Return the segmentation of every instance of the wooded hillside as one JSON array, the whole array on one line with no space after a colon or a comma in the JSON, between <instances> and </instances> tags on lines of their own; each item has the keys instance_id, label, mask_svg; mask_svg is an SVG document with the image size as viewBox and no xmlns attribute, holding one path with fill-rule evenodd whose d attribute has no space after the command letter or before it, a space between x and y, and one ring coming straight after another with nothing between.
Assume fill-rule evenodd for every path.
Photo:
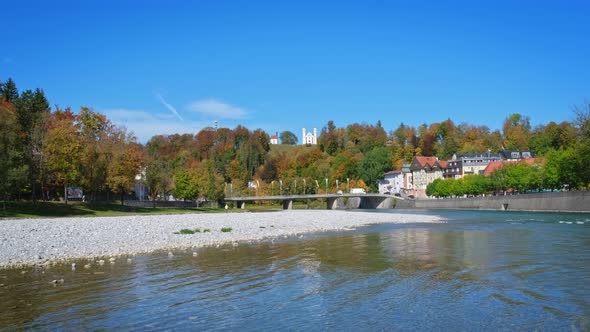
<instances>
[{"instance_id":1,"label":"wooded hillside","mask_svg":"<svg viewBox=\"0 0 590 332\"><path fill-rule=\"evenodd\" d=\"M563 177L559 185L567 184L571 188L587 188L590 182L590 108L588 101L574 108L572 114L573 122L551 123L532 128L529 117L519 114L508 115L501 130L492 130L486 126L455 122L450 119L439 123L425 124L415 127L402 124L388 132L381 124L353 123L340 128L331 120L322 129L316 146L270 145L268 134L260 129L253 130L240 126L233 128L206 128L194 133L154 136L144 145L125 129L114 124L104 115L83 106L78 112L57 107L51 109L42 89L19 91L13 81L9 79L0 84L0 192L3 200L28 199L51 199L64 196L64 187L82 187L88 199L114 199L113 194L123 197L132 192L137 174L142 174L141 181L150 188L150 198L172 195L178 198L219 200L225 195L278 193L279 188L288 193L312 193L325 191L327 178L329 191L351 187L367 187L374 190L384 172L399 168L415 156L436 156L441 159L449 159L454 153L497 152L504 148L510 150L530 150L538 156L546 158L546 164L555 166L556 177Z\"/></svg>"}]
</instances>

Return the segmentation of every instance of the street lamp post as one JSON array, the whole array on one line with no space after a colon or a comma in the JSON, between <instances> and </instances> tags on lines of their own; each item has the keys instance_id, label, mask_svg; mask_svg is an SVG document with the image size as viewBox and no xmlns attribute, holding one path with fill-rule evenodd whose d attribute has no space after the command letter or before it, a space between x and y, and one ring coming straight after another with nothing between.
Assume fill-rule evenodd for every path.
<instances>
[{"instance_id":1,"label":"street lamp post","mask_svg":"<svg viewBox=\"0 0 590 332\"><path fill-rule=\"evenodd\" d=\"M303 191L303 195L305 195L306 187L306 180L304 177L303 181L304 187Z\"/></svg>"},{"instance_id":2,"label":"street lamp post","mask_svg":"<svg viewBox=\"0 0 590 332\"><path fill-rule=\"evenodd\" d=\"M347 178L347 191L350 192L349 180L351 179Z\"/></svg>"},{"instance_id":3,"label":"street lamp post","mask_svg":"<svg viewBox=\"0 0 590 332\"><path fill-rule=\"evenodd\" d=\"M325 178L326 192L326 196L328 193L328 178Z\"/></svg>"}]
</instances>

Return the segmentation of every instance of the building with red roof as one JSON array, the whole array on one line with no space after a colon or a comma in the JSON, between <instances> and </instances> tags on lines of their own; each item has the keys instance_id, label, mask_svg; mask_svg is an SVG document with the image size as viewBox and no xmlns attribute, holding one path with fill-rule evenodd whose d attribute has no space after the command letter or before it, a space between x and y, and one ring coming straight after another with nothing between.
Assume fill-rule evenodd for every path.
<instances>
[{"instance_id":1,"label":"building with red roof","mask_svg":"<svg viewBox=\"0 0 590 332\"><path fill-rule=\"evenodd\" d=\"M279 144L279 136L275 135L272 135L270 138L270 144Z\"/></svg>"},{"instance_id":2,"label":"building with red roof","mask_svg":"<svg viewBox=\"0 0 590 332\"><path fill-rule=\"evenodd\" d=\"M393 193L404 193L407 195L413 195L417 198L426 198L426 187L437 179L453 178L458 179L468 175L483 175L488 176L494 171L501 168L507 163L511 164L525 162L531 165L537 163L542 163L543 161L537 158L529 158L517 160L513 159L503 160L504 155L501 153L492 153L488 151L487 153L455 154L452 160L440 160L436 157L432 156L416 156L410 164L404 164L401 170L392 171L384 174L384 179L379 181L379 191L382 193L388 192ZM531 154L527 152L519 152L519 156L527 156ZM510 157L515 159L517 154L511 152Z\"/></svg>"},{"instance_id":3,"label":"building with red roof","mask_svg":"<svg viewBox=\"0 0 590 332\"><path fill-rule=\"evenodd\" d=\"M412 188L411 193L416 197L426 197L426 186L434 181L434 180L443 178L443 171L444 167L440 165L446 166L445 162L439 160L435 157L416 156L410 165L410 170L412 174Z\"/></svg>"},{"instance_id":4,"label":"building with red roof","mask_svg":"<svg viewBox=\"0 0 590 332\"><path fill-rule=\"evenodd\" d=\"M513 164L526 163L530 165L537 164L541 164L545 161L539 158L525 158L527 159L522 159L517 161L513 160L503 160L491 162L485 169L483 173L484 176L489 176L495 171L500 169L506 165L511 164Z\"/></svg>"}]
</instances>

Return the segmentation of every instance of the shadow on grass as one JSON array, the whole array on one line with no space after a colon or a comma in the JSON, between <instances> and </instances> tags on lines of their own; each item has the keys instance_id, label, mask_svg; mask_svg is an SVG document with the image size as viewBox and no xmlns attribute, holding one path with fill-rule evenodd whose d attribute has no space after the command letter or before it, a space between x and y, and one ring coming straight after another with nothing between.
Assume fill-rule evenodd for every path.
<instances>
[{"instance_id":1,"label":"shadow on grass","mask_svg":"<svg viewBox=\"0 0 590 332\"><path fill-rule=\"evenodd\" d=\"M90 216L94 214L93 211L81 206L78 204L71 204L65 205L64 203L44 202L38 202L34 204L31 202L7 202L4 204L0 205L0 217L5 218L41 217L81 216Z\"/></svg>"},{"instance_id":2,"label":"shadow on grass","mask_svg":"<svg viewBox=\"0 0 590 332\"><path fill-rule=\"evenodd\" d=\"M27 218L50 217L73 217L96 216L115 216L145 214L168 214L191 213L214 213L222 212L224 209L206 208L158 208L136 207L127 206L113 203L95 203L71 202L67 205L61 202L38 202L34 204L31 202L8 202L4 203L0 203L0 218Z\"/></svg>"}]
</instances>

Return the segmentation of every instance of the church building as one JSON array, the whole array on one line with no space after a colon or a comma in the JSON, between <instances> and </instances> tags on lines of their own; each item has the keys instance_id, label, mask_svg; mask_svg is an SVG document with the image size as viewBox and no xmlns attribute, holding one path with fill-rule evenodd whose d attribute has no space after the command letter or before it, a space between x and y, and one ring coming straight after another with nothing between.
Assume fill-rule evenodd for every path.
<instances>
[{"instance_id":1,"label":"church building","mask_svg":"<svg viewBox=\"0 0 590 332\"><path fill-rule=\"evenodd\" d=\"M279 140L278 131L276 134L271 136L270 139L270 144L274 145L279 144Z\"/></svg>"},{"instance_id":2,"label":"church building","mask_svg":"<svg viewBox=\"0 0 590 332\"><path fill-rule=\"evenodd\" d=\"M309 132L306 132L306 128L303 128L302 131L302 144L305 145L309 144L314 145L318 144L317 143L317 128L313 128L313 133Z\"/></svg>"}]
</instances>

